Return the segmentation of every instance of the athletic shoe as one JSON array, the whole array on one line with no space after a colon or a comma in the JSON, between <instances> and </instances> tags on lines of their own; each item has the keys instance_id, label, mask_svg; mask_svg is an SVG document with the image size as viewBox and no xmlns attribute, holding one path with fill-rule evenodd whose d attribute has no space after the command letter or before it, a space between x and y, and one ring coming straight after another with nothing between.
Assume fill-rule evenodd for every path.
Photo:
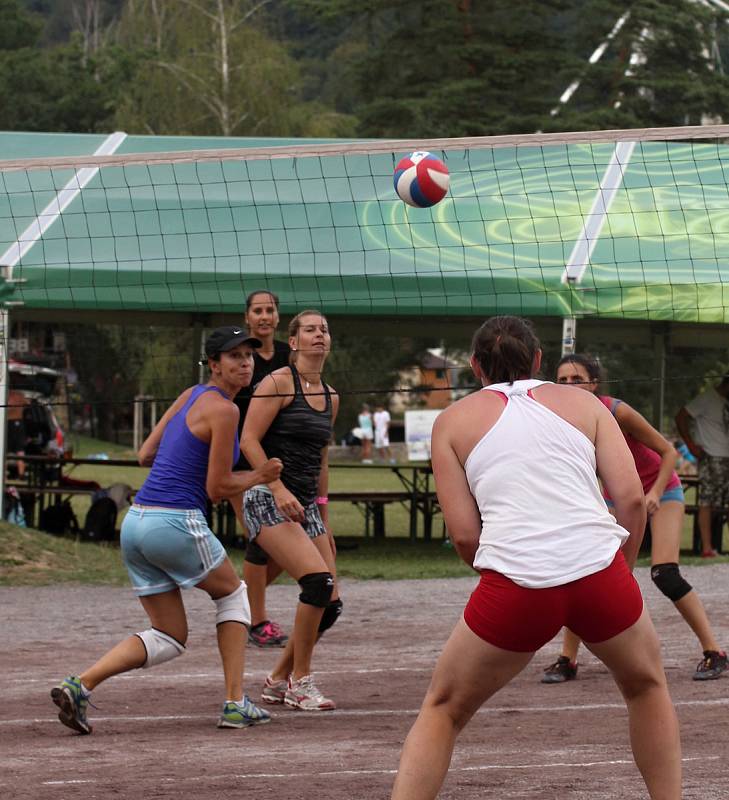
<instances>
[{"instance_id":1,"label":"athletic shoe","mask_svg":"<svg viewBox=\"0 0 729 800\"><path fill-rule=\"evenodd\" d=\"M560 655L556 661L545 669L541 682L548 684L560 683L572 680L576 678L578 666L576 662L570 662L568 657Z\"/></svg>"},{"instance_id":2,"label":"athletic shoe","mask_svg":"<svg viewBox=\"0 0 729 800\"><path fill-rule=\"evenodd\" d=\"M699 680L699 681L716 679L728 668L728 660L726 652L722 651L704 651L704 658L699 663L693 676L693 680Z\"/></svg>"},{"instance_id":3,"label":"athletic shoe","mask_svg":"<svg viewBox=\"0 0 729 800\"><path fill-rule=\"evenodd\" d=\"M702 558L714 558L718 556L718 554L716 550L712 549L711 550L703 551L701 555Z\"/></svg>"},{"instance_id":4,"label":"athletic shoe","mask_svg":"<svg viewBox=\"0 0 729 800\"><path fill-rule=\"evenodd\" d=\"M289 678L288 687L284 700L285 704L301 710L314 711L319 711L332 710L336 708L334 701L323 696L321 692L314 684L312 675L308 675L296 680Z\"/></svg>"},{"instance_id":5,"label":"athletic shoe","mask_svg":"<svg viewBox=\"0 0 729 800\"><path fill-rule=\"evenodd\" d=\"M261 648L280 647L284 647L288 640L288 636L284 634L280 627L276 622L266 620L250 628L248 637L248 641L256 646Z\"/></svg>"},{"instance_id":6,"label":"athletic shoe","mask_svg":"<svg viewBox=\"0 0 729 800\"><path fill-rule=\"evenodd\" d=\"M59 720L68 727L82 734L88 734L92 733L92 727L87 720L87 707L89 703L89 695L84 692L80 678L73 676L69 676L58 686L51 689L51 697L56 706L61 709L58 715Z\"/></svg>"},{"instance_id":7,"label":"athletic shoe","mask_svg":"<svg viewBox=\"0 0 729 800\"><path fill-rule=\"evenodd\" d=\"M267 676L263 688L261 697L262 701L272 704L284 704L286 694L288 687L288 681L284 679L282 680L274 680L271 676Z\"/></svg>"},{"instance_id":8,"label":"athletic shoe","mask_svg":"<svg viewBox=\"0 0 729 800\"><path fill-rule=\"evenodd\" d=\"M217 724L217 728L242 728L260 724L264 724L271 721L271 715L265 710L254 705L250 700L245 694L241 702L225 702L222 713Z\"/></svg>"}]
</instances>

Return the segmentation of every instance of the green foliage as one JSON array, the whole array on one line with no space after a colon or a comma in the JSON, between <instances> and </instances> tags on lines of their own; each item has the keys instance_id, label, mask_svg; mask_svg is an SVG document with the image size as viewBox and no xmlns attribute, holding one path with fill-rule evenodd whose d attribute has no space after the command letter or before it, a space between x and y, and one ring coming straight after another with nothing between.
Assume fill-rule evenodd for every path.
<instances>
[{"instance_id":1,"label":"green foliage","mask_svg":"<svg viewBox=\"0 0 729 800\"><path fill-rule=\"evenodd\" d=\"M129 78L130 58L122 51L112 46L89 55L80 36L75 34L67 43L50 48L37 48L41 27L36 19L23 12L13 0L0 0L0 129L38 131L101 131L108 125L115 105L117 87Z\"/></svg>"},{"instance_id":2,"label":"green foliage","mask_svg":"<svg viewBox=\"0 0 729 800\"><path fill-rule=\"evenodd\" d=\"M37 42L43 26L40 17L29 13L23 8L18 0L0 0L0 51L16 50L28 47L33 47Z\"/></svg>"},{"instance_id":3,"label":"green foliage","mask_svg":"<svg viewBox=\"0 0 729 800\"><path fill-rule=\"evenodd\" d=\"M116 115L116 125L131 132L163 134L282 136L329 136L350 134L353 128L347 117L317 103L302 103L299 93L301 79L298 66L288 53L283 43L275 41L266 33L255 3L237 0L188 2L145 2L127 5L119 27L118 40L139 56L138 73L127 88Z\"/></svg>"}]
</instances>

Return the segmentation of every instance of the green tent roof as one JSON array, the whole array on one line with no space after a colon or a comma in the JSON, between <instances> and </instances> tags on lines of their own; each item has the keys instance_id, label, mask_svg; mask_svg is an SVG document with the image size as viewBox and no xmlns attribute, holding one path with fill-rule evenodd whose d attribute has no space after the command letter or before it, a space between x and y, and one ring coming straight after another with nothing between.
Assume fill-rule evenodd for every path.
<instances>
[{"instance_id":1,"label":"green tent roof","mask_svg":"<svg viewBox=\"0 0 729 800\"><path fill-rule=\"evenodd\" d=\"M119 143L115 155L280 146L283 157L246 160L241 152L193 162L104 166L57 215L58 194L76 172L59 164L31 169L0 169L0 253L15 263L1 298L25 309L111 310L202 313L239 312L245 293L264 286L280 293L285 313L313 305L333 315L468 316L501 313L711 322L727 322L729 269L724 255L729 237L729 148L716 142L640 141L632 148L612 141L526 145L437 149L451 170L451 187L447 198L431 209L410 209L395 196L392 183L393 165L406 151L384 147L369 154L286 155L293 147L317 141L128 136ZM0 134L1 159L88 156L105 143L106 135ZM52 223L38 235L39 215ZM19 241L28 240L20 259Z\"/></svg>"}]
</instances>

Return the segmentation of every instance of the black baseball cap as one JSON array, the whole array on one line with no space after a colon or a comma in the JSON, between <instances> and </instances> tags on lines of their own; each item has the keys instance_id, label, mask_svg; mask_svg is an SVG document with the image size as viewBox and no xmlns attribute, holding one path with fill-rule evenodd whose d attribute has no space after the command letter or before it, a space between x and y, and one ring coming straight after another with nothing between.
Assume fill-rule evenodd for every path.
<instances>
[{"instance_id":1,"label":"black baseball cap","mask_svg":"<svg viewBox=\"0 0 729 800\"><path fill-rule=\"evenodd\" d=\"M262 342L258 339L249 335L243 327L229 326L224 326L216 329L210 333L205 342L204 350L207 358L214 357L222 352L226 352L242 344L247 344L254 348L261 348Z\"/></svg>"}]
</instances>

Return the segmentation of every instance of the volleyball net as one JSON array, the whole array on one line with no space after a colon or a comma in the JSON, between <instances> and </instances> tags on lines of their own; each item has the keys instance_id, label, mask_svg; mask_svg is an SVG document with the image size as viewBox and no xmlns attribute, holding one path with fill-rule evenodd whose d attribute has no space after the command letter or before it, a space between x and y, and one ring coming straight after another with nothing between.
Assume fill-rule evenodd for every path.
<instances>
[{"instance_id":1,"label":"volleyball net","mask_svg":"<svg viewBox=\"0 0 729 800\"><path fill-rule=\"evenodd\" d=\"M728 318L729 170L729 126L700 127L417 141L337 143L169 153L154 152L0 161L0 301L18 320L48 310L99 325L135 311L134 324L155 325L176 311L184 328L193 318L208 325L241 319L246 294L265 287L279 295L284 316L313 306L329 316L335 335L350 332L350 321L372 321L371 333L402 340L385 343L385 350L430 350L444 338L438 326L451 319L481 319L495 313L514 313L538 319L591 319L724 324ZM451 178L449 194L429 210L407 207L395 194L392 180L395 163L412 150L429 150L446 162ZM378 365L341 361L332 382L356 379L352 392L390 391L393 366L384 379ZM141 357L159 360L152 374L176 373L189 383L191 355L173 347ZM151 378L143 391L162 396L169 394Z\"/></svg>"}]
</instances>

